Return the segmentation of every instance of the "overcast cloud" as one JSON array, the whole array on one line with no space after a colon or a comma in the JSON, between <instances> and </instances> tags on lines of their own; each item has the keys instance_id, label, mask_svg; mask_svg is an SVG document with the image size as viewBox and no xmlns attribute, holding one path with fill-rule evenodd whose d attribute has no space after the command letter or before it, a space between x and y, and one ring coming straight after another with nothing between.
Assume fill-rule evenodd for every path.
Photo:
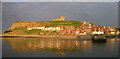
<instances>
[{"instance_id":1,"label":"overcast cloud","mask_svg":"<svg viewBox=\"0 0 120 59\"><path fill-rule=\"evenodd\" d=\"M120 1L120 0L1 0L4 2L116 2Z\"/></svg>"},{"instance_id":2,"label":"overcast cloud","mask_svg":"<svg viewBox=\"0 0 120 59\"><path fill-rule=\"evenodd\" d=\"M3 26L3 31L7 30L11 26L14 21L50 21L54 18L59 18L61 16L65 16L66 18L66 20L72 20L87 21L93 23L97 25L113 26L117 26L118 24L118 8L117 3L113 2L100 2L102 3L95 2L97 3L93 2L3 2L2 8Z\"/></svg>"}]
</instances>

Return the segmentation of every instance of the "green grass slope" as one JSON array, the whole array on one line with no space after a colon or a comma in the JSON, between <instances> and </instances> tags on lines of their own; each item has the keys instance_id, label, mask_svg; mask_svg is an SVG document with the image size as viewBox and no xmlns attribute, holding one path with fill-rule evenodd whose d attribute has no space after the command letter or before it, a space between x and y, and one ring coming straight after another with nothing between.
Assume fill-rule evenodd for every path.
<instances>
[{"instance_id":1,"label":"green grass slope","mask_svg":"<svg viewBox=\"0 0 120 59\"><path fill-rule=\"evenodd\" d=\"M37 26L53 27L58 25L65 25L65 26L75 26L75 27L78 27L81 26L83 24L83 21L15 21L11 27L12 29L10 29L8 31L13 31L11 33L4 33L9 35L16 34L17 36L19 34L21 35L23 34L23 35L29 35L29 34L32 34L32 35L38 35L43 32L42 31L35 29L35 30L30 30L30 31L27 30L27 27L31 26L30 27L32 26L32 27L36 27ZM13 28L12 27L13 27Z\"/></svg>"},{"instance_id":2,"label":"green grass slope","mask_svg":"<svg viewBox=\"0 0 120 59\"><path fill-rule=\"evenodd\" d=\"M16 21L13 23L28 23L32 26L39 25L37 26L42 26L51 27L49 26L53 27L59 25L72 26L78 27L82 25L84 23L81 21ZM33 24L33 22L34 22L34 23Z\"/></svg>"}]
</instances>

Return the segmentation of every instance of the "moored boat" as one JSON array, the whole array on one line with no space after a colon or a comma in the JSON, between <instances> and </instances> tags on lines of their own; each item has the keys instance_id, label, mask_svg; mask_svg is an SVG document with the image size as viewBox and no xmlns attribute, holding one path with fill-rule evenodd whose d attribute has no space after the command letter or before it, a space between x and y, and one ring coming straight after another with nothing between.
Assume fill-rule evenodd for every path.
<instances>
[{"instance_id":1,"label":"moored boat","mask_svg":"<svg viewBox=\"0 0 120 59\"><path fill-rule=\"evenodd\" d=\"M92 40L95 41L106 41L106 37L104 35L100 35L97 34L93 35L92 36Z\"/></svg>"},{"instance_id":2,"label":"moored boat","mask_svg":"<svg viewBox=\"0 0 120 59\"><path fill-rule=\"evenodd\" d=\"M88 35L80 35L76 37L79 39L88 40L92 39L92 36Z\"/></svg>"}]
</instances>

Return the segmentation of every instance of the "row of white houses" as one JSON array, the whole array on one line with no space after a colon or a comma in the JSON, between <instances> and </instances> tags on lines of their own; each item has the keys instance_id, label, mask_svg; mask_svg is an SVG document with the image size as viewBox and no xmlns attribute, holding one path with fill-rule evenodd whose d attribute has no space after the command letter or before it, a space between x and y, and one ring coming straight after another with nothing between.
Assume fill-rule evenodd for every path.
<instances>
[{"instance_id":1,"label":"row of white houses","mask_svg":"<svg viewBox=\"0 0 120 59\"><path fill-rule=\"evenodd\" d=\"M92 34L104 34L104 31L92 31Z\"/></svg>"},{"instance_id":2,"label":"row of white houses","mask_svg":"<svg viewBox=\"0 0 120 59\"><path fill-rule=\"evenodd\" d=\"M104 34L104 31L92 31L92 34ZM112 35L116 34L120 34L120 32L118 31L110 31L109 34L114 34Z\"/></svg>"},{"instance_id":3,"label":"row of white houses","mask_svg":"<svg viewBox=\"0 0 120 59\"><path fill-rule=\"evenodd\" d=\"M63 28L58 26L56 27L47 27L43 26L40 26L36 27L28 27L27 30L37 29L45 31L58 31L63 30ZM92 31L92 34L104 34L104 31ZM115 29L109 29L111 30L110 34L119 34L120 32L118 31L113 30ZM86 35L86 32L83 31L83 33L79 33L79 31L75 31L76 34L82 35Z\"/></svg>"},{"instance_id":4,"label":"row of white houses","mask_svg":"<svg viewBox=\"0 0 120 59\"><path fill-rule=\"evenodd\" d=\"M62 29L59 27L50 27L40 26L42 27L38 26L40 27L28 27L27 30L37 29L41 30L52 31L58 31Z\"/></svg>"}]
</instances>

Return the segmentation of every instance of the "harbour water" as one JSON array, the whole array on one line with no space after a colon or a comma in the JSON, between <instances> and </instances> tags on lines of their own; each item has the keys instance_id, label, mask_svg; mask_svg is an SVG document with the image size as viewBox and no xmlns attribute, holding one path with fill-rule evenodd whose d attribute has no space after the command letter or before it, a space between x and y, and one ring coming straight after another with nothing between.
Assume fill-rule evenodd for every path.
<instances>
[{"instance_id":1,"label":"harbour water","mask_svg":"<svg viewBox=\"0 0 120 59\"><path fill-rule=\"evenodd\" d=\"M2 54L3 57L118 57L118 43L120 40L120 39L110 38L112 39L107 39L107 41L105 42L94 42L91 40L74 40L58 39L50 39L34 38L21 38L15 37L17 38L2 38L2 45L3 49Z\"/></svg>"}]
</instances>

